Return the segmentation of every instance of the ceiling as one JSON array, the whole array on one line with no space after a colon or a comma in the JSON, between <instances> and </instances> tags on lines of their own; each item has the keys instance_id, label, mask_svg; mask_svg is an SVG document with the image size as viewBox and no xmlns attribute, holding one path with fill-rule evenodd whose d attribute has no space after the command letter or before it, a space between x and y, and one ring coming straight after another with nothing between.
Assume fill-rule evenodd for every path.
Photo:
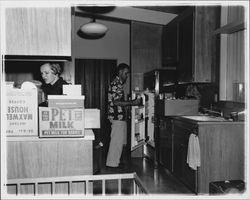
<instances>
[{"instance_id":1,"label":"ceiling","mask_svg":"<svg viewBox=\"0 0 250 200\"><path fill-rule=\"evenodd\" d=\"M168 13L177 14L177 15L183 12L188 6L133 6L136 8L151 10L156 11Z\"/></svg>"},{"instance_id":2,"label":"ceiling","mask_svg":"<svg viewBox=\"0 0 250 200\"><path fill-rule=\"evenodd\" d=\"M115 19L131 21L136 21L156 24L161 25L165 25L167 24L186 8L186 6L131 6L110 6L106 7L100 6L77 6L75 9L75 13L79 16L85 17L90 16L91 18L91 15L97 17L104 19Z\"/></svg>"}]
</instances>

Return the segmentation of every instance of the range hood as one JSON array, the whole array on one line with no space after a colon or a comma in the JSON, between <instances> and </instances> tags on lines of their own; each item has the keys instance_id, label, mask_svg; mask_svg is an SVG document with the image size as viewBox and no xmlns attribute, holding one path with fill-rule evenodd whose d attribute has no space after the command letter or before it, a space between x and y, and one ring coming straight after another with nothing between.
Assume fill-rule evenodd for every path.
<instances>
[{"instance_id":1,"label":"range hood","mask_svg":"<svg viewBox=\"0 0 250 200\"><path fill-rule=\"evenodd\" d=\"M2 58L3 62L4 60L9 61L7 60L12 61L56 61L61 62L66 61L70 61L73 59L69 56L54 56L48 55L44 56L38 55L3 55Z\"/></svg>"}]
</instances>

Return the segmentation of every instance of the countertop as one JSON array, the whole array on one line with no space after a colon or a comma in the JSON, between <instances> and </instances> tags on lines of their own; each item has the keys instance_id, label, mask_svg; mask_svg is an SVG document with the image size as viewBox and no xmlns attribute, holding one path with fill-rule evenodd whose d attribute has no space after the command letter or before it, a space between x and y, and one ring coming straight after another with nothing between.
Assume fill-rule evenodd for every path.
<instances>
[{"instance_id":1,"label":"countertop","mask_svg":"<svg viewBox=\"0 0 250 200\"><path fill-rule=\"evenodd\" d=\"M6 141L8 142L19 141L36 141L38 142L51 140L65 140L63 141L70 140L94 140L95 138L94 134L92 129L85 129L84 134L86 135L83 137L63 137L47 138L40 138L37 136L12 136L6 137Z\"/></svg>"},{"instance_id":2,"label":"countertop","mask_svg":"<svg viewBox=\"0 0 250 200\"><path fill-rule=\"evenodd\" d=\"M243 124L244 126L245 122L246 121L234 121L225 119L221 117L217 117L205 115L198 115L196 116L173 116L175 119L188 121L192 123L205 124L226 124L230 125Z\"/></svg>"}]
</instances>

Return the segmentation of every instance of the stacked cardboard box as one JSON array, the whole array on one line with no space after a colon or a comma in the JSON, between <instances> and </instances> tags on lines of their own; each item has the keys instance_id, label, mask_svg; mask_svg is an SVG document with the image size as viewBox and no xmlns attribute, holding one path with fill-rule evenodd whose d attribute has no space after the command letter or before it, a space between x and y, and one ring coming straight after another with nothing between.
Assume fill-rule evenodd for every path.
<instances>
[{"instance_id":1,"label":"stacked cardboard box","mask_svg":"<svg viewBox=\"0 0 250 200\"><path fill-rule=\"evenodd\" d=\"M84 137L84 131L85 127L84 122L85 122L84 101L84 96L78 96L56 95L48 95L48 107L39 107L39 136L42 137Z\"/></svg>"}]
</instances>

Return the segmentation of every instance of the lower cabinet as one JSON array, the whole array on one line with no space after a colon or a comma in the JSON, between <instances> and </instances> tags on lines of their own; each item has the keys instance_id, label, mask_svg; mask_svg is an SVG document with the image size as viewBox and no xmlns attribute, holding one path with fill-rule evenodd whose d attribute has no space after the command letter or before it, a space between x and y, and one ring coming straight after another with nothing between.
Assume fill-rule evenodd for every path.
<instances>
[{"instance_id":1,"label":"lower cabinet","mask_svg":"<svg viewBox=\"0 0 250 200\"><path fill-rule=\"evenodd\" d=\"M166 117L162 117L161 119L160 117L159 129L159 133L160 137L159 142L159 160L160 164L164 166L166 168L171 172L173 172L173 146L172 127L172 121L171 119Z\"/></svg>"},{"instance_id":2,"label":"lower cabinet","mask_svg":"<svg viewBox=\"0 0 250 200\"><path fill-rule=\"evenodd\" d=\"M193 124L187 123L180 121L173 120L172 128L173 134L173 164L173 174L177 177L193 191L197 193L197 170L194 170L189 167L186 161L187 159L189 137L191 133L197 134L197 126Z\"/></svg>"},{"instance_id":3,"label":"lower cabinet","mask_svg":"<svg viewBox=\"0 0 250 200\"><path fill-rule=\"evenodd\" d=\"M240 180L245 181L245 149L244 122L201 122L193 120L188 120L181 117L161 117L159 121L159 162L192 191L198 194L209 194L209 183L216 181L235 180ZM189 138L192 133L198 135L200 150L200 167L196 170L190 168L186 161L187 161L187 155L189 142Z\"/></svg>"}]
</instances>

